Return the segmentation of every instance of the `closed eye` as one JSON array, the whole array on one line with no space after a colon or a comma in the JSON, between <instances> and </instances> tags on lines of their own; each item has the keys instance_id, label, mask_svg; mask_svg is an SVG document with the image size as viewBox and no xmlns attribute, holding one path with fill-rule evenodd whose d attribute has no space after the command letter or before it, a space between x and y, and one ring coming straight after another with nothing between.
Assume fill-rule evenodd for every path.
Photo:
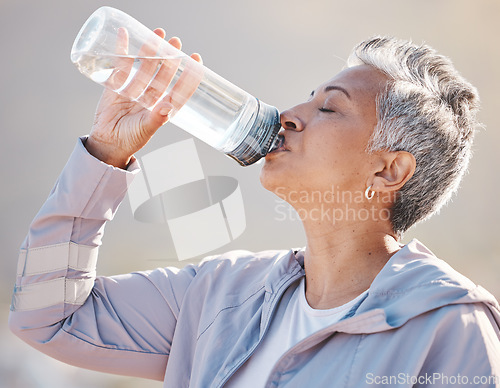
<instances>
[{"instance_id":1,"label":"closed eye","mask_svg":"<svg viewBox=\"0 0 500 388\"><path fill-rule=\"evenodd\" d=\"M324 108L320 108L318 109L322 112L333 113L336 111L330 109Z\"/></svg>"}]
</instances>

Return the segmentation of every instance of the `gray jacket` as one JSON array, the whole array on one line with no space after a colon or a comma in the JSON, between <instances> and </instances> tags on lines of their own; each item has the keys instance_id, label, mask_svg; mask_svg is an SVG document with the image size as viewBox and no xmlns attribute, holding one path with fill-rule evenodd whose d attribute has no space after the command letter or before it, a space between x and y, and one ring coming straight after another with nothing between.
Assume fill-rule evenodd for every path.
<instances>
[{"instance_id":1,"label":"gray jacket","mask_svg":"<svg viewBox=\"0 0 500 388\"><path fill-rule=\"evenodd\" d=\"M267 332L278 302L287 288L304 276L302 251L271 251L256 253L237 251L206 259L198 265L189 265L182 269L166 268L111 277L95 277L96 260L105 222L111 219L124 196L131 177L138 168L135 164L127 171L113 168L91 157L79 142L46 202L34 220L21 250L9 322L12 330L25 341L46 354L70 364L106 372L164 380L167 387L221 387L250 356ZM358 387L384 385L394 387L427 386L500 386L500 308L494 297L438 259L418 241L413 240L390 259L372 283L367 295L339 322L308 337L286 352L274 366L265 387Z\"/></svg>"}]
</instances>

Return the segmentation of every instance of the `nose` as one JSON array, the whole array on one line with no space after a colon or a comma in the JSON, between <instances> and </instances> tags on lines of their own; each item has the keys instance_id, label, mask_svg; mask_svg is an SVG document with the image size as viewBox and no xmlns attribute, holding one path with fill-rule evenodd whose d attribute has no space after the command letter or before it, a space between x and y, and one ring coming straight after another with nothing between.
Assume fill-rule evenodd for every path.
<instances>
[{"instance_id":1,"label":"nose","mask_svg":"<svg viewBox=\"0 0 500 388\"><path fill-rule=\"evenodd\" d=\"M300 118L298 117L296 112L294 108L292 108L282 112L280 115L280 120L282 127L286 130L291 130L299 132L303 130L304 129L304 125Z\"/></svg>"}]
</instances>

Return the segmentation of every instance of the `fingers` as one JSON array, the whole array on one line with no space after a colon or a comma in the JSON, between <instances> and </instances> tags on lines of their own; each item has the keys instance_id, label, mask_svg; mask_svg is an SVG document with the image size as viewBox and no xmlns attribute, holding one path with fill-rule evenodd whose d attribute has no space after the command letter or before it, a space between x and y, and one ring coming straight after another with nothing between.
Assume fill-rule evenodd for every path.
<instances>
[{"instance_id":1,"label":"fingers","mask_svg":"<svg viewBox=\"0 0 500 388\"><path fill-rule=\"evenodd\" d=\"M202 59L200 55L196 53L190 56L196 62L190 61L186 61L185 66L179 78L172 88L172 90L156 105L149 118L149 125L154 128L157 128L165 123L189 100L196 90L201 82L205 71L202 65ZM180 63L180 58L177 64L169 68L167 66L168 62L172 65L173 60L165 61L157 75L151 84L158 82L158 84L168 85L174 76ZM155 91L149 88L141 97L147 96L153 93L161 93L161 88Z\"/></svg>"},{"instance_id":2,"label":"fingers","mask_svg":"<svg viewBox=\"0 0 500 388\"><path fill-rule=\"evenodd\" d=\"M107 86L130 99L138 102L147 108L160 105L159 101L173 105L169 110L164 109L157 112L164 120L168 119L168 114L180 110L198 87L203 77L204 69L201 56L196 53L191 55L192 60L183 60L185 54L180 51L182 45L181 40L177 37L170 38L166 46L162 45L163 40L155 39L144 43L137 54L127 58L129 51L129 39L128 32L124 27L117 30L116 56L112 59L114 63L114 69L107 82ZM166 35L165 30L158 28L153 31L158 37L163 39ZM180 69L180 75L174 85L169 86ZM170 90L166 96L166 90Z\"/></svg>"},{"instance_id":3,"label":"fingers","mask_svg":"<svg viewBox=\"0 0 500 388\"><path fill-rule=\"evenodd\" d=\"M166 33L164 29L160 28L156 28L153 32L161 38L164 39L166 35Z\"/></svg>"},{"instance_id":4,"label":"fingers","mask_svg":"<svg viewBox=\"0 0 500 388\"><path fill-rule=\"evenodd\" d=\"M201 64L203 64L203 61L201 55L197 53L193 53L191 56L192 59L193 57L193 59Z\"/></svg>"},{"instance_id":5,"label":"fingers","mask_svg":"<svg viewBox=\"0 0 500 388\"><path fill-rule=\"evenodd\" d=\"M182 44L180 38L176 37L173 37L167 42L174 47L179 50L181 50L182 46Z\"/></svg>"},{"instance_id":6,"label":"fingers","mask_svg":"<svg viewBox=\"0 0 500 388\"><path fill-rule=\"evenodd\" d=\"M103 85L113 90L119 89L126 81L133 65L133 59L125 57L128 55L129 35L126 28L120 28L117 30L116 51L116 56L109 58L109 67L113 69L110 75Z\"/></svg>"},{"instance_id":7,"label":"fingers","mask_svg":"<svg viewBox=\"0 0 500 388\"><path fill-rule=\"evenodd\" d=\"M173 105L168 102L161 101L163 102L158 103L153 110L149 115L145 123L146 127L150 130L155 131L169 120L172 114L174 109Z\"/></svg>"},{"instance_id":8,"label":"fingers","mask_svg":"<svg viewBox=\"0 0 500 388\"><path fill-rule=\"evenodd\" d=\"M137 69L131 81L122 92L130 98L135 99L142 95L148 85L151 81L154 75L158 72L159 68L162 64L162 59L157 56L157 51L164 40L157 39L150 41L143 44L137 56L139 61L136 65ZM162 29L156 29L155 32L159 37L165 33Z\"/></svg>"},{"instance_id":9,"label":"fingers","mask_svg":"<svg viewBox=\"0 0 500 388\"><path fill-rule=\"evenodd\" d=\"M144 44L139 53L140 65L136 64L137 69L129 85L121 92L130 98L138 100L143 106L148 107L154 106L159 99L163 96L174 76L181 61L179 58L167 59L163 58L159 51L166 51L159 49L162 41L156 40ZM179 50L182 45L179 38L174 37L169 40L170 45ZM164 38L166 34L163 29L159 28L153 31L160 37ZM170 54L167 53L167 57L176 56L182 54L173 52Z\"/></svg>"},{"instance_id":10,"label":"fingers","mask_svg":"<svg viewBox=\"0 0 500 388\"><path fill-rule=\"evenodd\" d=\"M179 78L171 90L166 97L174 106L175 111L180 110L183 106L195 92L202 80L204 75L205 69L200 62L202 57L198 54L194 54L195 61L186 61L185 66Z\"/></svg>"},{"instance_id":11,"label":"fingers","mask_svg":"<svg viewBox=\"0 0 500 388\"><path fill-rule=\"evenodd\" d=\"M182 60L181 56L183 55L181 51L180 53L181 43L180 38L174 37L169 40L169 44L175 49L162 47L161 53L157 54L159 57L165 56L160 63L156 73L142 94L138 97L138 101L144 106L150 107L155 105L158 101L158 100L164 96L170 84L173 79ZM156 31L160 32L158 28Z\"/></svg>"},{"instance_id":12,"label":"fingers","mask_svg":"<svg viewBox=\"0 0 500 388\"><path fill-rule=\"evenodd\" d=\"M174 59L163 60L154 78L147 87L143 94L139 97L138 101L146 106L152 106L162 97L169 86L174 77L181 62L181 58Z\"/></svg>"},{"instance_id":13,"label":"fingers","mask_svg":"<svg viewBox=\"0 0 500 388\"><path fill-rule=\"evenodd\" d=\"M127 55L128 53L129 36L128 32L126 28L120 28L117 31L116 55Z\"/></svg>"}]
</instances>

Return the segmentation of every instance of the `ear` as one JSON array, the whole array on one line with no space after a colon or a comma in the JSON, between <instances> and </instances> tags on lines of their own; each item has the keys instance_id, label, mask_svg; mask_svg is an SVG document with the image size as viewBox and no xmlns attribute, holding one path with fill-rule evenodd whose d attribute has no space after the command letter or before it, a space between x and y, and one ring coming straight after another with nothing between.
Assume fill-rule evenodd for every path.
<instances>
[{"instance_id":1,"label":"ear","mask_svg":"<svg viewBox=\"0 0 500 388\"><path fill-rule=\"evenodd\" d=\"M415 171L416 165L415 157L411 153L404 151L395 151L393 152L385 152L380 154L381 160L381 164L378 172L376 172L372 182L372 190L378 192L396 192L411 178Z\"/></svg>"}]
</instances>

